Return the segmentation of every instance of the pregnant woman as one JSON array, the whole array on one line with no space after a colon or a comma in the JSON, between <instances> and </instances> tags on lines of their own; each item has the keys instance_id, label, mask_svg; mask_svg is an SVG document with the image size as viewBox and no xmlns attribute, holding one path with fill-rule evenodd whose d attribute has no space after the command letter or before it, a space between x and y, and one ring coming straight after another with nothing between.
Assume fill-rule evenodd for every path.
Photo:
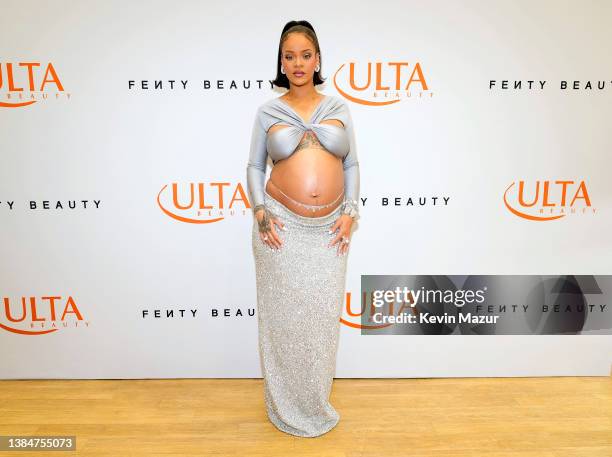
<instances>
[{"instance_id":1,"label":"pregnant woman","mask_svg":"<svg viewBox=\"0 0 612 457\"><path fill-rule=\"evenodd\" d=\"M320 75L320 49L313 27L306 21L291 21L284 28L280 39L276 85L287 88L288 92L261 105L256 112L247 169L247 184L254 215L252 239L256 276L260 363L264 380L265 403L269 420L280 430L295 436L314 437L324 434L337 425L340 415L328 401L335 370L342 305L344 301L347 255L353 222L358 218L359 172L352 121L347 105L341 98L319 94L314 86L323 82ZM267 156L273 164L269 180L265 183Z\"/></svg>"}]
</instances>

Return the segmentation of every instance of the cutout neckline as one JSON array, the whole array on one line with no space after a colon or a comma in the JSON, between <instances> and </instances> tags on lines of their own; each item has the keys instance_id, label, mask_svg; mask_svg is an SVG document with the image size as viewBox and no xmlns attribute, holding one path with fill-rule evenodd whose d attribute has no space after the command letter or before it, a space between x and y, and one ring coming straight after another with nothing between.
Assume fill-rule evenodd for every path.
<instances>
[{"instance_id":1,"label":"cutout neckline","mask_svg":"<svg viewBox=\"0 0 612 457\"><path fill-rule=\"evenodd\" d=\"M278 122L280 123L273 124L270 128L274 126L275 125L282 125L286 127L286 128L284 128L278 129L272 132L269 132L269 128L266 135L269 139L270 138L279 133L287 128L293 127L291 124L287 124L283 122ZM343 131L346 129L344 127L333 124L327 123L328 124L319 123L318 123L312 125L315 125L335 128L341 131Z\"/></svg>"},{"instance_id":2,"label":"cutout neckline","mask_svg":"<svg viewBox=\"0 0 612 457\"><path fill-rule=\"evenodd\" d=\"M308 122L305 122L303 118L299 115L295 109L285 101L280 98L282 97L277 97L277 100L282 103L290 109L302 122L304 124L306 124L313 123L311 122L315 114L324 101L329 97L325 94L321 94L324 96L322 98L317 104L313 110L310 114L310 116L308 120Z\"/></svg>"}]
</instances>

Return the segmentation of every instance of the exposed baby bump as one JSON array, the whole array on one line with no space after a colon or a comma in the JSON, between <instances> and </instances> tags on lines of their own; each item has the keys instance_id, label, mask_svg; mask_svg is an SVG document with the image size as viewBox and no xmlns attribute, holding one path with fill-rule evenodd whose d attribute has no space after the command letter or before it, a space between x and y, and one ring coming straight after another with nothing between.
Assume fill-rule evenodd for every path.
<instances>
[{"instance_id":1,"label":"exposed baby bump","mask_svg":"<svg viewBox=\"0 0 612 457\"><path fill-rule=\"evenodd\" d=\"M322 204L332 202L344 188L344 178L342 162L338 159L330 155L328 151L317 149L304 150L295 153L290 157L276 164L272 170L270 178L274 185L293 198L305 204Z\"/></svg>"}]
</instances>

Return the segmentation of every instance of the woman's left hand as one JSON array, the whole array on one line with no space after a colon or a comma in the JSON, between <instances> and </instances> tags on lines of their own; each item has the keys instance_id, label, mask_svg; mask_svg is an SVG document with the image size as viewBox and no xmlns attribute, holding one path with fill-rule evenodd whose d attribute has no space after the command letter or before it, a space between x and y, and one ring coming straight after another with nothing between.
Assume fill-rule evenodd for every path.
<instances>
[{"instance_id":1,"label":"woman's left hand","mask_svg":"<svg viewBox=\"0 0 612 457\"><path fill-rule=\"evenodd\" d=\"M351 228L353 223L353 218L347 214L342 214L336 221L331 228L331 232L334 233L337 229L338 232L334 239L328 244L328 248L332 247L333 245L338 244L337 249L337 255L345 254L349 248Z\"/></svg>"}]
</instances>

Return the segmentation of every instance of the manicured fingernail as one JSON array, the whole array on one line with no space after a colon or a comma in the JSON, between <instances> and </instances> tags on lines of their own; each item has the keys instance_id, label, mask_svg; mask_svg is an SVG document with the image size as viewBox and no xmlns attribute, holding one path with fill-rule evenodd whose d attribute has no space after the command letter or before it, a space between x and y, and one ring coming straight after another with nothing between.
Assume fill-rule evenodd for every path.
<instances>
[{"instance_id":1,"label":"manicured fingernail","mask_svg":"<svg viewBox=\"0 0 612 457\"><path fill-rule=\"evenodd\" d=\"M331 228L328 232L328 234L331 234L332 232Z\"/></svg>"}]
</instances>

